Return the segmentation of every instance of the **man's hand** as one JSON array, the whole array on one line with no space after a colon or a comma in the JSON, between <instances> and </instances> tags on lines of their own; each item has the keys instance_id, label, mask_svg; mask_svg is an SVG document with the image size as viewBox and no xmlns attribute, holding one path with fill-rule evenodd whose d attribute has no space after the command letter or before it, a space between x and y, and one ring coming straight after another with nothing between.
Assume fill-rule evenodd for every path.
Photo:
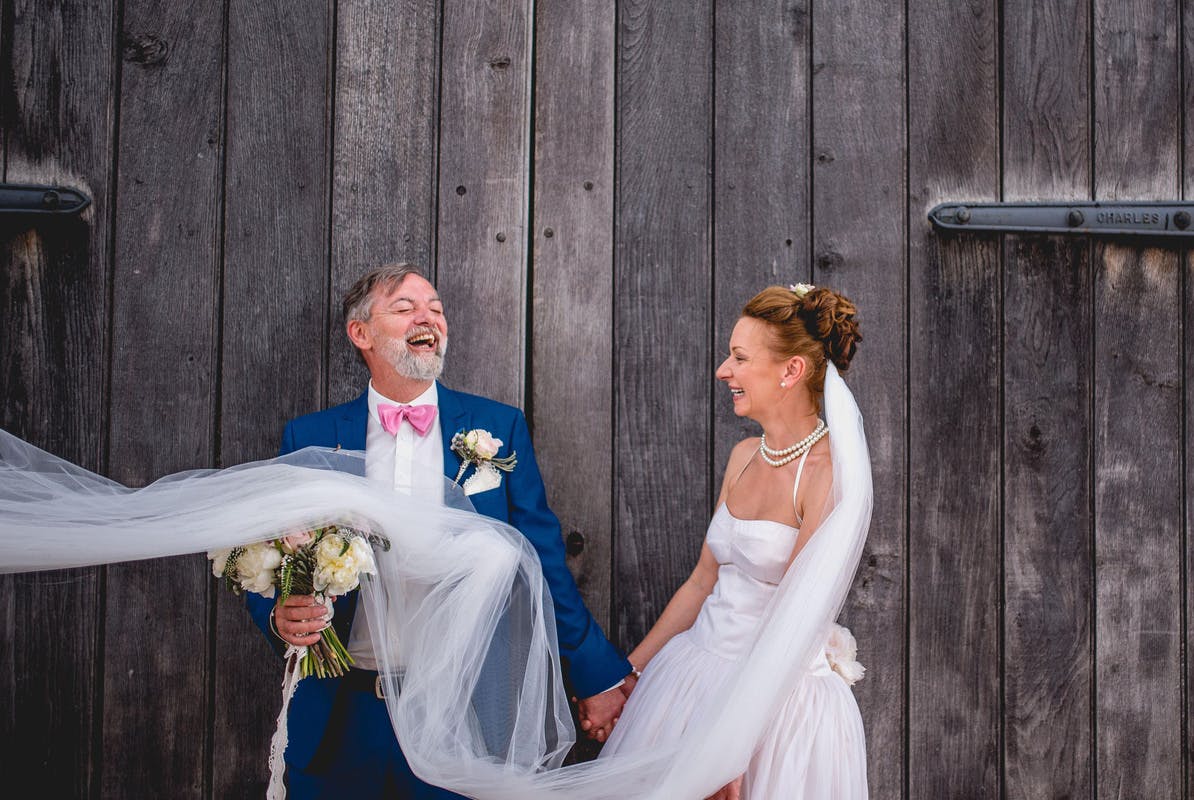
<instances>
[{"instance_id":1,"label":"man's hand","mask_svg":"<svg viewBox=\"0 0 1194 800\"><path fill-rule=\"evenodd\" d=\"M273 613L274 626L279 638L291 645L298 647L312 645L319 641L321 631L330 624L328 608L315 600L313 595L291 595L284 604L276 604Z\"/></svg>"},{"instance_id":2,"label":"man's hand","mask_svg":"<svg viewBox=\"0 0 1194 800\"><path fill-rule=\"evenodd\" d=\"M741 787L743 780L742 776L739 777L719 790L715 794L710 796L707 800L739 800L740 796Z\"/></svg>"},{"instance_id":3,"label":"man's hand","mask_svg":"<svg viewBox=\"0 0 1194 800\"><path fill-rule=\"evenodd\" d=\"M628 694L624 684L588 698L581 699L578 703L580 725L590 738L603 743L612 732L624 705Z\"/></svg>"}]
</instances>

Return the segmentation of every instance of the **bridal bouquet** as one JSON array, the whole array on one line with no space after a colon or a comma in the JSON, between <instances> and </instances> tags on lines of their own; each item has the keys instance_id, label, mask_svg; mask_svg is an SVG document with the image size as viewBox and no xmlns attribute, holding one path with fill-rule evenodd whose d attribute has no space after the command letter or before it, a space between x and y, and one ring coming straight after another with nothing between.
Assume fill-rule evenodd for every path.
<instances>
[{"instance_id":1,"label":"bridal bouquet","mask_svg":"<svg viewBox=\"0 0 1194 800\"><path fill-rule=\"evenodd\" d=\"M332 598L358 588L361 574L376 574L377 570L372 551L373 545L388 551L390 544L384 536L344 526L332 525L303 531L273 540L208 552L213 574L236 594L250 590L271 598L278 592L282 604L292 595L313 595L330 608ZM353 661L332 627L328 625L321 633L321 640L300 656L301 677L315 675L320 678L345 674Z\"/></svg>"}]
</instances>

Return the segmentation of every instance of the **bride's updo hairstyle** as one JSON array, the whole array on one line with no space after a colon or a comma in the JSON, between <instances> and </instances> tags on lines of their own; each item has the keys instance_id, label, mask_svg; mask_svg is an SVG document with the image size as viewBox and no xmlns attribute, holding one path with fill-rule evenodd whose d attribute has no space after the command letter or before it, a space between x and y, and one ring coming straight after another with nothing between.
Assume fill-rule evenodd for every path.
<instances>
[{"instance_id":1,"label":"bride's updo hairstyle","mask_svg":"<svg viewBox=\"0 0 1194 800\"><path fill-rule=\"evenodd\" d=\"M761 291L746 304L741 315L767 323L771 333L771 348L782 360L800 355L808 361L811 370L806 383L818 398L823 393L827 359L833 362L840 373L846 371L862 337L856 319L857 309L848 298L830 289L813 287L801 295L802 285L795 290L774 285Z\"/></svg>"}]
</instances>

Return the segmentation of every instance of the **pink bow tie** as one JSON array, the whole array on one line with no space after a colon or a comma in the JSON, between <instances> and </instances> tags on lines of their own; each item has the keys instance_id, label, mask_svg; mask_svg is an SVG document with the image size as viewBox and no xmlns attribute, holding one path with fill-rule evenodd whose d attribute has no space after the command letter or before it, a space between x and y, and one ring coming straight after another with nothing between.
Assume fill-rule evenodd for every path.
<instances>
[{"instance_id":1,"label":"pink bow tie","mask_svg":"<svg viewBox=\"0 0 1194 800\"><path fill-rule=\"evenodd\" d=\"M396 434L399 430L403 420L407 420L420 436L425 436L432 426L437 412L436 406L430 404L401 406L389 404L378 404L377 408L379 420L386 431L391 434Z\"/></svg>"}]
</instances>

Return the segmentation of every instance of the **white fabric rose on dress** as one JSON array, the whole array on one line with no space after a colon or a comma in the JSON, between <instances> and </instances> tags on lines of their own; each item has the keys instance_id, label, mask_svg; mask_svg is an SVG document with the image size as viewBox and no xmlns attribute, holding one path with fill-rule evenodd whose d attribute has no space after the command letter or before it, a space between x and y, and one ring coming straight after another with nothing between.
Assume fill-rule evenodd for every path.
<instances>
[{"instance_id":1,"label":"white fabric rose on dress","mask_svg":"<svg viewBox=\"0 0 1194 800\"><path fill-rule=\"evenodd\" d=\"M246 546L236 562L237 580L244 589L272 598L275 593L274 583L276 570L281 565L282 555L271 542L260 542Z\"/></svg>"},{"instance_id":2,"label":"white fabric rose on dress","mask_svg":"<svg viewBox=\"0 0 1194 800\"><path fill-rule=\"evenodd\" d=\"M360 574L376 574L376 567L371 547L362 537L352 537L346 545L344 538L333 533L324 537L319 543L316 550L316 568L313 578L314 589L325 594L339 596L358 587Z\"/></svg>"},{"instance_id":3,"label":"white fabric rose on dress","mask_svg":"<svg viewBox=\"0 0 1194 800\"><path fill-rule=\"evenodd\" d=\"M831 627L825 649L826 657L832 669L851 686L864 676L865 668L856 660L857 650L857 643L851 632L843 626L833 623Z\"/></svg>"}]
</instances>

